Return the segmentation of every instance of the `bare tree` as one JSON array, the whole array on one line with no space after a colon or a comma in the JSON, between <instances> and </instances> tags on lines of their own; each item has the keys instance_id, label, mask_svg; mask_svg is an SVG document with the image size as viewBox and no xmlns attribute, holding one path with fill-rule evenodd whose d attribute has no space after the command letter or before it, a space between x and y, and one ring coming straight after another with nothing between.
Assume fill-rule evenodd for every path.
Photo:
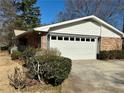
<instances>
[{"instance_id":1,"label":"bare tree","mask_svg":"<svg viewBox=\"0 0 124 93\"><path fill-rule=\"evenodd\" d=\"M1 19L0 24L0 30L1 28L0 33L0 37L6 39L3 41L7 43L5 44L9 44L11 40L13 34L14 22L14 21L16 17L16 9L15 2L18 0L0 0L0 21ZM1 40L0 43L3 43Z\"/></svg>"},{"instance_id":2,"label":"bare tree","mask_svg":"<svg viewBox=\"0 0 124 93\"><path fill-rule=\"evenodd\" d=\"M109 21L109 18L110 18L116 14L118 14L122 12L123 12L124 8L124 0L66 0L65 6L66 6L65 10L60 12L58 15L57 23L58 22L68 20L77 18L86 16L90 15L94 15L102 19L109 22L109 23L113 23L112 22L112 21L110 22Z\"/></svg>"},{"instance_id":3,"label":"bare tree","mask_svg":"<svg viewBox=\"0 0 124 93\"><path fill-rule=\"evenodd\" d=\"M3 22L3 25L7 26L7 24L9 24L8 26L10 26L11 21L12 23L16 16L16 8L15 4L16 0L0 0L0 19L5 19L1 22Z\"/></svg>"}]
</instances>

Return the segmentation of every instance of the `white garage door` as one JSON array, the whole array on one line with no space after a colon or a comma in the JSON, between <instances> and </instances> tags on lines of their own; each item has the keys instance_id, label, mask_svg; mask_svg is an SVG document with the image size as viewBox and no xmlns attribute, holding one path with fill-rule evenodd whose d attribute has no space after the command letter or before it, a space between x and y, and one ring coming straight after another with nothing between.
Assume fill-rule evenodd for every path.
<instances>
[{"instance_id":1,"label":"white garage door","mask_svg":"<svg viewBox=\"0 0 124 93\"><path fill-rule=\"evenodd\" d=\"M51 35L50 38L50 48L56 48L61 52L62 56L64 56L72 59L73 60L89 59L96 59L97 49L97 38L93 37L94 38L87 37L83 37L67 36L61 36Z\"/></svg>"}]
</instances>

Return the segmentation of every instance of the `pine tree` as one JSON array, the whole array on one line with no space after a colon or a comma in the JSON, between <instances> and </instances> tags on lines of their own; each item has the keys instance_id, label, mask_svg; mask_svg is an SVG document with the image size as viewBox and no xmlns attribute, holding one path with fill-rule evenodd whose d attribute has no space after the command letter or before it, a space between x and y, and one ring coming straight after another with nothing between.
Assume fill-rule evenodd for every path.
<instances>
[{"instance_id":1,"label":"pine tree","mask_svg":"<svg viewBox=\"0 0 124 93\"><path fill-rule=\"evenodd\" d=\"M37 1L38 0L21 0L21 1L16 3L17 9L17 16L15 21L16 29L28 30L32 30L31 29L40 25L40 20L39 15L40 17L40 12L39 7L36 7L35 5Z\"/></svg>"}]
</instances>

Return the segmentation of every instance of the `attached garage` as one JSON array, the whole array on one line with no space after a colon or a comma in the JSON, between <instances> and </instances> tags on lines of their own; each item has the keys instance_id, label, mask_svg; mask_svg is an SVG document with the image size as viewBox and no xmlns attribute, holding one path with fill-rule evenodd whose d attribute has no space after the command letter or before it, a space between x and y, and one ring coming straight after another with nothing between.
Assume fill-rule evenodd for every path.
<instances>
[{"instance_id":1,"label":"attached garage","mask_svg":"<svg viewBox=\"0 0 124 93\"><path fill-rule=\"evenodd\" d=\"M89 16L72 20L67 21L45 26L34 28L34 31L32 31L33 36L26 38L29 39L30 37L30 40L34 41L34 46L38 46L40 48L50 49L51 48L55 48L59 50L63 56L70 58L73 60L90 59L96 59L99 52L100 51L119 50L123 49L122 48L122 43L123 33L114 27L110 25L104 21L95 16L91 15L92 16ZM24 34L30 34L26 32L19 37L25 36L29 36ZM30 33L31 35L31 32ZM35 40L32 40L33 39Z\"/></svg>"},{"instance_id":2,"label":"attached garage","mask_svg":"<svg viewBox=\"0 0 124 93\"><path fill-rule=\"evenodd\" d=\"M66 36L62 35L64 36L56 35L51 35L50 38L50 46L51 48L55 48L59 50L61 52L62 56L64 56L70 58L74 60L79 59L96 59L97 49L97 37L93 37L77 36L78 35L74 36L69 35L71 36Z\"/></svg>"}]
</instances>

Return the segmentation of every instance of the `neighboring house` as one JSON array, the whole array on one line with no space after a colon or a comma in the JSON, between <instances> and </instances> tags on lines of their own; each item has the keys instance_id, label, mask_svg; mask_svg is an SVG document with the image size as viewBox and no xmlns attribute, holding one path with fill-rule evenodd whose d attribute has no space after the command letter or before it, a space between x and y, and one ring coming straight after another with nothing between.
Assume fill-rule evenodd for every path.
<instances>
[{"instance_id":1,"label":"neighboring house","mask_svg":"<svg viewBox=\"0 0 124 93\"><path fill-rule=\"evenodd\" d=\"M72 20L67 21L50 25L41 27L34 28L34 31L31 31L27 32L23 31L15 30L15 34L17 37L18 43L17 45L21 47L21 45L23 50L25 47L26 46L30 46L28 45L38 48L43 48L47 49L52 48L57 48L62 54L62 56L68 57L74 60L89 59L96 59L98 53L101 51L106 50L104 51L115 50L121 50L122 48L122 41L123 33L107 23L100 19L95 16L91 15L93 16L89 16Z\"/></svg>"}]
</instances>

